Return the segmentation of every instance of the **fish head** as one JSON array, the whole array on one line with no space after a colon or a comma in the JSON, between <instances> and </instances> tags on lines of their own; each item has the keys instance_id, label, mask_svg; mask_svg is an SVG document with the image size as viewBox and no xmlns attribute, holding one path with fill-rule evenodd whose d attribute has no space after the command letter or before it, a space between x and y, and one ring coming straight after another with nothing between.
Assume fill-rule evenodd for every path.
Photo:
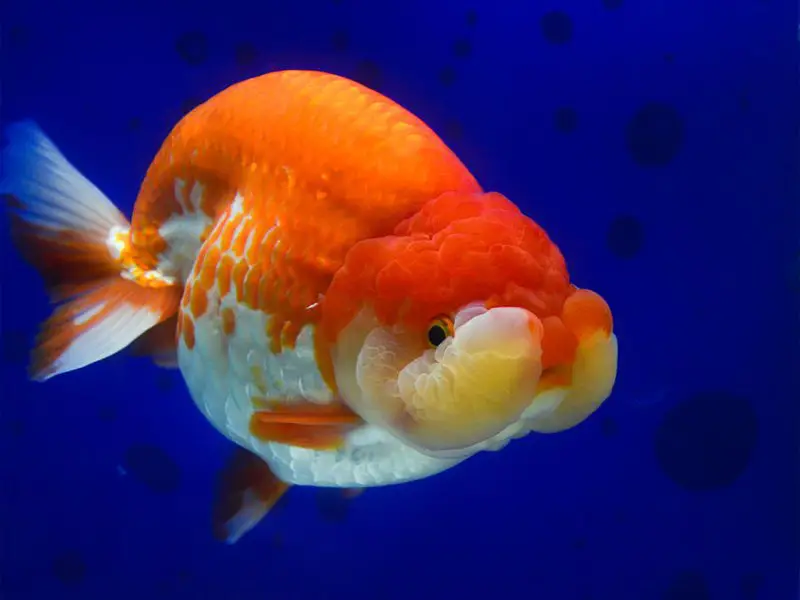
<instances>
[{"instance_id":1,"label":"fish head","mask_svg":"<svg viewBox=\"0 0 800 600\"><path fill-rule=\"evenodd\" d=\"M562 255L540 227L499 194L447 194L398 226L393 235L363 241L352 248L331 286L323 304L322 331L329 341L331 361L339 393L350 408L368 423L382 427L422 453L438 457L464 457L483 449L497 449L513 438L535 431L559 431L583 421L608 397L616 374L616 346L609 307L597 294L571 286Z\"/></svg>"}]
</instances>

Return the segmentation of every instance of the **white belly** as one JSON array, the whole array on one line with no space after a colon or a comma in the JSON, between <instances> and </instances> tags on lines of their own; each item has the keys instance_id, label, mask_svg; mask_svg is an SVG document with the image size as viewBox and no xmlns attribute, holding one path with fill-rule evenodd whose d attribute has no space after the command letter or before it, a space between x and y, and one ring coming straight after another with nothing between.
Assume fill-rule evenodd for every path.
<instances>
[{"instance_id":1,"label":"white belly","mask_svg":"<svg viewBox=\"0 0 800 600\"><path fill-rule=\"evenodd\" d=\"M318 371L314 357L311 327L302 330L294 349L275 355L270 351L265 331L267 315L238 304L233 291L223 299L210 297L217 292L211 291L209 299L209 308L195 323L195 346L190 350L181 337L178 348L179 365L193 400L215 428L231 440L263 458L279 478L291 484L330 487L370 487L417 480L445 470L464 460L434 458L421 454L379 428L367 425L350 433L343 448L335 451L311 450L257 439L249 431L250 418L255 410L253 399L266 397L283 400L288 403L301 398L323 404L334 400ZM221 311L227 307L233 308L236 316L235 332L229 336L223 333Z\"/></svg>"},{"instance_id":2,"label":"white belly","mask_svg":"<svg viewBox=\"0 0 800 600\"><path fill-rule=\"evenodd\" d=\"M310 326L301 331L294 348L275 355L270 349L267 329L268 315L237 301L235 285L221 298L219 286L213 285L207 292L207 309L198 317L192 317L195 342L191 350L180 335L178 343L178 362L193 400L215 428L232 441L262 457L277 476L288 483L332 487L359 487L378 486L421 479L447 469L464 460L435 458L420 453L384 431L373 426L365 426L350 433L343 448L336 451L319 451L262 441L249 432L250 419L256 408L252 401L257 398L290 402L302 400L323 404L333 402L333 397L318 370L313 347L313 331ZM242 211L242 199L237 195L231 206L215 225L214 232L203 245L212 246L239 260L230 248L222 248L217 233L226 226L226 219ZM235 329L230 335L223 329L223 314L228 308L235 314ZM190 270L189 284L196 280L203 267L202 251ZM174 239L183 239L185 223L176 223L173 233ZM187 262L185 250L180 264ZM241 234L241 226L234 237Z\"/></svg>"}]
</instances>

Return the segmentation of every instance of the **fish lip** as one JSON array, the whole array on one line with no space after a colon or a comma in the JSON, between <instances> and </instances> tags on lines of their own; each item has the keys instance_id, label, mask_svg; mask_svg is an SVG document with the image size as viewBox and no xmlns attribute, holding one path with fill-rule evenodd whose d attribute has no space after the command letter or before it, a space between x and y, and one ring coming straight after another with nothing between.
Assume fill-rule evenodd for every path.
<instances>
[{"instance_id":1,"label":"fish lip","mask_svg":"<svg viewBox=\"0 0 800 600\"><path fill-rule=\"evenodd\" d=\"M558 402L548 408L534 413L529 412L537 401L542 400L538 394L530 402L516 420L508 425L501 431L487 439L462 449L445 450L432 452L411 446L416 450L434 458L453 459L465 459L483 451L500 451L512 441L526 436L533 431L533 425L531 421L534 417L546 412L550 412L557 407ZM400 440L408 445L405 440Z\"/></svg>"},{"instance_id":2,"label":"fish lip","mask_svg":"<svg viewBox=\"0 0 800 600\"><path fill-rule=\"evenodd\" d=\"M470 446L464 448L440 450L433 451L411 444L406 440L402 438L398 438L402 443L418 452L426 455L432 458L452 460L457 459L463 460L483 451L496 451L500 450L516 437L523 437L518 434L524 429L526 429L523 435L530 433L531 429L525 425L526 420L522 415L518 419L493 436Z\"/></svg>"}]
</instances>

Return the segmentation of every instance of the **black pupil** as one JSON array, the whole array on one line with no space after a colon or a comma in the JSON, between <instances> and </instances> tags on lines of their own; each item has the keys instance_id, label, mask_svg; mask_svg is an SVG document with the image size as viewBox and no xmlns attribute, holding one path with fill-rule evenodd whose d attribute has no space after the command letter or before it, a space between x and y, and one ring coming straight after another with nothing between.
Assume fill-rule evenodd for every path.
<instances>
[{"instance_id":1,"label":"black pupil","mask_svg":"<svg viewBox=\"0 0 800 600\"><path fill-rule=\"evenodd\" d=\"M438 347L442 343L444 342L447 337L447 332L442 325L437 324L430 327L428 331L428 339L431 345Z\"/></svg>"}]
</instances>

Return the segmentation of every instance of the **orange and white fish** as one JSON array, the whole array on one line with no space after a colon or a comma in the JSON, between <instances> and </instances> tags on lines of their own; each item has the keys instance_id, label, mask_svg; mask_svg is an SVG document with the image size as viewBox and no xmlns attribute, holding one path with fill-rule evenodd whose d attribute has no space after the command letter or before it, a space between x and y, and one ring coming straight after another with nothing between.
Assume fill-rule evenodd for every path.
<instances>
[{"instance_id":1,"label":"orange and white fish","mask_svg":"<svg viewBox=\"0 0 800 600\"><path fill-rule=\"evenodd\" d=\"M323 72L281 71L246 80L226 89L183 117L164 142L143 179L130 223L102 192L75 169L31 121L8 127L0 192L10 199L17 244L42 275L52 297L62 303L43 325L33 354L32 377L40 381L89 365L134 344L161 365L178 365L196 406L223 435L264 460L264 468L246 467L237 484L239 504L225 519L224 537L233 541L262 518L290 485L362 488L417 480L448 469L482 450L496 450L530 432L558 432L584 421L610 395L617 372L617 346L610 309L600 295L571 285L563 255L542 229L500 193L485 192L464 165L428 126L395 102L353 81Z\"/></svg>"}]
</instances>

